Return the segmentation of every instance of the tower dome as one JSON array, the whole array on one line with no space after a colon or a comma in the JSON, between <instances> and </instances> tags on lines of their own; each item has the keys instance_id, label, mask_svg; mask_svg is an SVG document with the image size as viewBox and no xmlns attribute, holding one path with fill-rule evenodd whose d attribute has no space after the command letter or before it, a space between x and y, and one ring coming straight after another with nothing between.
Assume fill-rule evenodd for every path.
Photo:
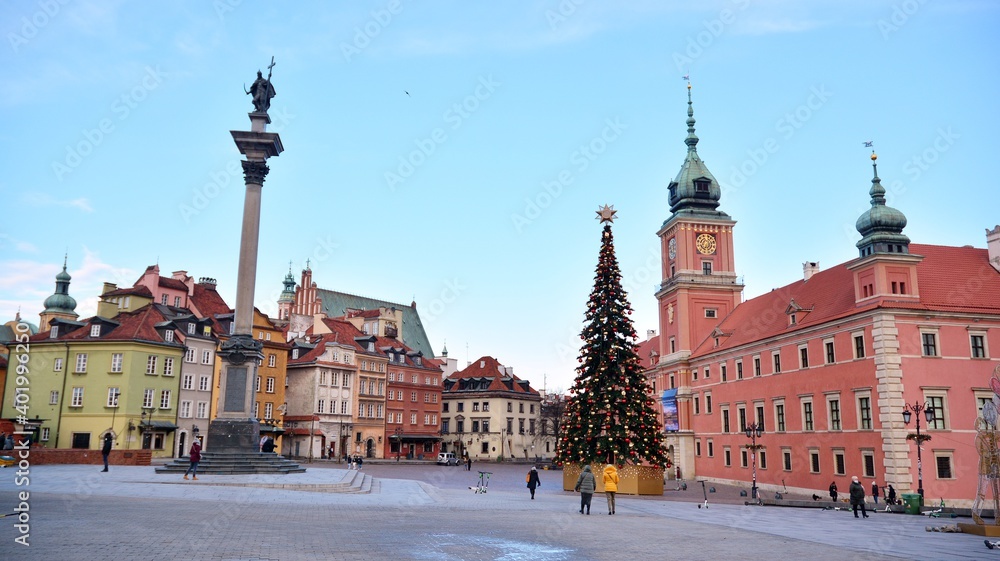
<instances>
[{"instance_id":1,"label":"tower dome","mask_svg":"<svg viewBox=\"0 0 1000 561\"><path fill-rule=\"evenodd\" d=\"M869 192L871 199L871 208L864 212L857 220L856 227L862 238L856 245L862 257L876 253L908 253L909 238L902 233L907 223L905 215L901 211L885 205L885 190L880 183L880 179L877 174L877 155L873 152L871 158L873 162L873 173L872 186Z\"/></svg>"},{"instance_id":2,"label":"tower dome","mask_svg":"<svg viewBox=\"0 0 1000 561\"><path fill-rule=\"evenodd\" d=\"M77 317L75 310L77 303L75 299L68 294L68 288L72 277L67 273L67 267L65 257L62 271L56 275L56 283L55 292L44 301L45 313L70 315Z\"/></svg>"},{"instance_id":3,"label":"tower dome","mask_svg":"<svg viewBox=\"0 0 1000 561\"><path fill-rule=\"evenodd\" d=\"M696 149L699 139L696 135L690 84L688 84L688 117L686 122L688 126L688 134L684 141L688 148L687 155L678 174L668 187L670 210L674 215L681 214L698 215L714 218L730 219L730 217L717 209L721 196L720 184L714 177L698 154Z\"/></svg>"}]
</instances>

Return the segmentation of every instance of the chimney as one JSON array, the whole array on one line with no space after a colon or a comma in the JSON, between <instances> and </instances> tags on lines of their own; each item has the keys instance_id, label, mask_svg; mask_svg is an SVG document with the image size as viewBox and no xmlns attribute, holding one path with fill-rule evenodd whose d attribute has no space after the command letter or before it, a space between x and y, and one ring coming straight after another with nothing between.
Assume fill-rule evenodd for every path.
<instances>
[{"instance_id":1,"label":"chimney","mask_svg":"<svg viewBox=\"0 0 1000 561\"><path fill-rule=\"evenodd\" d=\"M806 282L815 274L819 272L819 262L804 262L803 265L803 277Z\"/></svg>"},{"instance_id":2,"label":"chimney","mask_svg":"<svg viewBox=\"0 0 1000 561\"><path fill-rule=\"evenodd\" d=\"M101 294L103 295L104 294L112 291L117 290L117 285L114 283L108 282L104 282Z\"/></svg>"},{"instance_id":3,"label":"chimney","mask_svg":"<svg viewBox=\"0 0 1000 561\"><path fill-rule=\"evenodd\" d=\"M646 338L647 341L651 339L656 336L656 330L652 329L647 329L646 335L647 339Z\"/></svg>"},{"instance_id":4,"label":"chimney","mask_svg":"<svg viewBox=\"0 0 1000 561\"><path fill-rule=\"evenodd\" d=\"M187 275L187 271L181 270L177 271L172 272L172 278L178 280L184 281L186 279Z\"/></svg>"},{"instance_id":5,"label":"chimney","mask_svg":"<svg viewBox=\"0 0 1000 561\"><path fill-rule=\"evenodd\" d=\"M987 243L988 256L990 264L1000 272L1000 225L998 225L992 230L986 229Z\"/></svg>"}]
</instances>

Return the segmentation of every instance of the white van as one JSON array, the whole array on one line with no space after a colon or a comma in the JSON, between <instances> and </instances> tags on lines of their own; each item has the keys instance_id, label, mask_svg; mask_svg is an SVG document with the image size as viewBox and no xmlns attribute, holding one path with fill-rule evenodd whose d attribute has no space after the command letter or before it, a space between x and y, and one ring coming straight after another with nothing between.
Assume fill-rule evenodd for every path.
<instances>
[{"instance_id":1,"label":"white van","mask_svg":"<svg viewBox=\"0 0 1000 561\"><path fill-rule=\"evenodd\" d=\"M456 466L458 465L458 459L453 452L443 452L438 454L436 463L439 465Z\"/></svg>"}]
</instances>

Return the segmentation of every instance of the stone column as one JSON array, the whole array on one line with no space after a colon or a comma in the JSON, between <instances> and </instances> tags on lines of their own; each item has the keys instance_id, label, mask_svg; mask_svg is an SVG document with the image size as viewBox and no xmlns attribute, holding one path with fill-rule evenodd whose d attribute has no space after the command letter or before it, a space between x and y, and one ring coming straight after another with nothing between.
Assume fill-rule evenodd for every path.
<instances>
[{"instance_id":1,"label":"stone column","mask_svg":"<svg viewBox=\"0 0 1000 561\"><path fill-rule=\"evenodd\" d=\"M258 362L263 359L262 342L253 338L254 293L255 289L262 187L268 170L266 159L284 151L278 134L266 132L266 124L271 122L266 112L250 112L251 131L230 131L241 153L248 157L242 163L246 185L237 281L237 295L234 334L222 346L218 354L223 360L222 366L217 418L210 423L206 449L216 453L245 453L258 451L259 423L253 413L253 406Z\"/></svg>"}]
</instances>

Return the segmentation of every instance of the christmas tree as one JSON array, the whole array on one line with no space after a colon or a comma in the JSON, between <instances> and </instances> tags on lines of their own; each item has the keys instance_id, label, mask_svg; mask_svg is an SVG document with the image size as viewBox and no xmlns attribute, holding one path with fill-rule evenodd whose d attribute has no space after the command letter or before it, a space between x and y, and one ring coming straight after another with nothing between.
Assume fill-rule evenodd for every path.
<instances>
[{"instance_id":1,"label":"christmas tree","mask_svg":"<svg viewBox=\"0 0 1000 561\"><path fill-rule=\"evenodd\" d=\"M619 465L644 463L659 467L668 466L650 387L644 377L635 345L636 335L630 316L632 310L621 284L621 276L615 254L611 225L616 211L606 205L597 212L604 225L600 255L595 277L595 285L590 297L581 338L584 342L579 357L580 364L563 421L556 459L560 463L582 463L605 462Z\"/></svg>"}]
</instances>

